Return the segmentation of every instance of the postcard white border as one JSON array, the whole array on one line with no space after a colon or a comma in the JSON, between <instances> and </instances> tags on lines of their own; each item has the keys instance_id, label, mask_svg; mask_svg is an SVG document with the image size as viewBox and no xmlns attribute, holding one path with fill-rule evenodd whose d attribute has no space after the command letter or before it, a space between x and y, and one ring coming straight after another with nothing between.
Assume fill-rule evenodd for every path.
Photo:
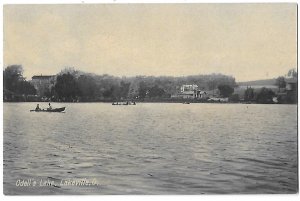
<instances>
[{"instance_id":1,"label":"postcard white border","mask_svg":"<svg viewBox=\"0 0 300 201\"><path fill-rule=\"evenodd\" d=\"M0 149L1 163L0 172L1 170L0 187L0 199L3 200L12 200L12 201L20 199L27 201L33 201L42 199L47 201L54 199L58 201L62 200L71 199L75 201L83 199L94 200L106 200L113 201L118 200L133 201L144 200L146 201L161 200L177 201L182 200L189 200L193 201L204 200L230 201L234 199L237 200L255 200L259 201L261 200L272 199L272 201L291 200L299 200L299 194L281 195L256 195L258 194L250 195L174 195L166 196L168 195L151 196L145 195L139 196L137 195L133 196L129 195L121 196L108 196L104 195L88 196L42 196L4 196L3 193L3 94L2 92L0 97L1 101L0 109L1 111L1 121L0 121L2 137L0 139L1 144ZM8 4L87 4L100 3L117 4L140 3L299 3L300 0L282 1L284 0L266 0L262 1L248 0L232 0L228 1L224 0L209 0L211 1L198 0L126 0L58 0L2 0L0 9L1 13L0 19L1 17L0 35L1 39L0 43L1 49L0 49L2 56L0 60L2 68L4 63L3 60L3 5ZM0 90L3 91L3 74L1 74L0 79ZM299 181L299 147L298 149L298 183ZM298 148L299 146L299 136L298 138ZM298 119L298 126L299 124L299 117ZM298 56L298 62L299 60L299 53ZM298 128L298 134L299 132L299 126ZM298 25L299 27L299 20Z\"/></svg>"}]
</instances>

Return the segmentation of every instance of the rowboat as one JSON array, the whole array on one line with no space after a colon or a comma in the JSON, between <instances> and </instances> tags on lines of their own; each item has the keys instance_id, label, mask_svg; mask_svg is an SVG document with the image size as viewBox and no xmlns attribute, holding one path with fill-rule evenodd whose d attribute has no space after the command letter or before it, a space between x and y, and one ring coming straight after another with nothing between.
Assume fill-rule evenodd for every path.
<instances>
[{"instance_id":1,"label":"rowboat","mask_svg":"<svg viewBox=\"0 0 300 201\"><path fill-rule=\"evenodd\" d=\"M59 108L49 109L35 110L30 110L30 112L63 112L64 111L66 107L63 107Z\"/></svg>"},{"instance_id":2,"label":"rowboat","mask_svg":"<svg viewBox=\"0 0 300 201\"><path fill-rule=\"evenodd\" d=\"M136 105L136 103L135 102L131 102L127 101L128 102L113 102L112 105Z\"/></svg>"}]
</instances>

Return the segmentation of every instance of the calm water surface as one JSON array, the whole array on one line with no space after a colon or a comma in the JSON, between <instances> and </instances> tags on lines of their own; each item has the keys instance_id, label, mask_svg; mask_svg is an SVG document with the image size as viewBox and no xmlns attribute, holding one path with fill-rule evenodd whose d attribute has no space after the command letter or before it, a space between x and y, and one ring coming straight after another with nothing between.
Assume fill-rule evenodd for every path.
<instances>
[{"instance_id":1,"label":"calm water surface","mask_svg":"<svg viewBox=\"0 0 300 201\"><path fill-rule=\"evenodd\" d=\"M134 106L113 106L107 103L54 103L53 107L67 106L65 113L44 113L28 112L35 107L36 103L4 103L4 194L180 194L267 193L296 193L298 188L297 171L298 166L297 157L297 105L200 104L158 103L141 103ZM99 185L83 186L59 186L60 180L81 178L93 179ZM15 184L20 179L31 179L37 182L36 186L20 187ZM40 179L55 182L55 186L39 186ZM41 103L41 107L46 107L46 103Z\"/></svg>"}]
</instances>

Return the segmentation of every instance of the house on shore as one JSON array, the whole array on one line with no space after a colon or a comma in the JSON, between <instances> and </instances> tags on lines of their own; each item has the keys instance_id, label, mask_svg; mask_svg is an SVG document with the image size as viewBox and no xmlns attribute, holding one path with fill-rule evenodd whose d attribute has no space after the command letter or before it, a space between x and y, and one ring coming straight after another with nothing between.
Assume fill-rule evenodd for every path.
<instances>
[{"instance_id":1,"label":"house on shore","mask_svg":"<svg viewBox=\"0 0 300 201\"><path fill-rule=\"evenodd\" d=\"M293 91L297 91L297 78L287 78L286 80L285 78L286 84L286 91L292 92Z\"/></svg>"},{"instance_id":2,"label":"house on shore","mask_svg":"<svg viewBox=\"0 0 300 201\"><path fill-rule=\"evenodd\" d=\"M188 84L190 85L182 85L180 88L180 92L176 93L178 94L171 95L171 98L175 98L190 99L203 99L207 97L207 93L204 91L198 90L198 85L192 84Z\"/></svg>"},{"instance_id":3,"label":"house on shore","mask_svg":"<svg viewBox=\"0 0 300 201\"><path fill-rule=\"evenodd\" d=\"M297 78L286 78L285 80L286 84L285 91L277 95L285 102L290 103L297 103L298 101L298 82Z\"/></svg>"},{"instance_id":4,"label":"house on shore","mask_svg":"<svg viewBox=\"0 0 300 201\"><path fill-rule=\"evenodd\" d=\"M30 81L33 86L34 86L37 91L37 95L41 97L45 96L47 92L48 93L49 93L52 87L55 83L55 77L57 76L51 75L37 75L33 76L31 81Z\"/></svg>"}]
</instances>

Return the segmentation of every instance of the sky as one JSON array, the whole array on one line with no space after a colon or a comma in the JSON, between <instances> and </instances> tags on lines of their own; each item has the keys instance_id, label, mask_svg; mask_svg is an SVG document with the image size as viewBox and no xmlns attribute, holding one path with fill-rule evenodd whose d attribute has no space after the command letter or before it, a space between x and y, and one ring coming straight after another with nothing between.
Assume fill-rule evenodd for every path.
<instances>
[{"instance_id":1,"label":"sky","mask_svg":"<svg viewBox=\"0 0 300 201\"><path fill-rule=\"evenodd\" d=\"M21 64L24 69L24 75L28 80L34 75L51 75L59 72L66 67L73 67L79 70L99 74L108 74L119 76L152 75L157 76L181 76L202 74L219 73L234 76L237 81L244 81L274 78L287 73L289 69L297 67L297 3L274 4L251 4L130 4L40 5L4 5L4 67L15 64Z\"/></svg>"}]
</instances>

